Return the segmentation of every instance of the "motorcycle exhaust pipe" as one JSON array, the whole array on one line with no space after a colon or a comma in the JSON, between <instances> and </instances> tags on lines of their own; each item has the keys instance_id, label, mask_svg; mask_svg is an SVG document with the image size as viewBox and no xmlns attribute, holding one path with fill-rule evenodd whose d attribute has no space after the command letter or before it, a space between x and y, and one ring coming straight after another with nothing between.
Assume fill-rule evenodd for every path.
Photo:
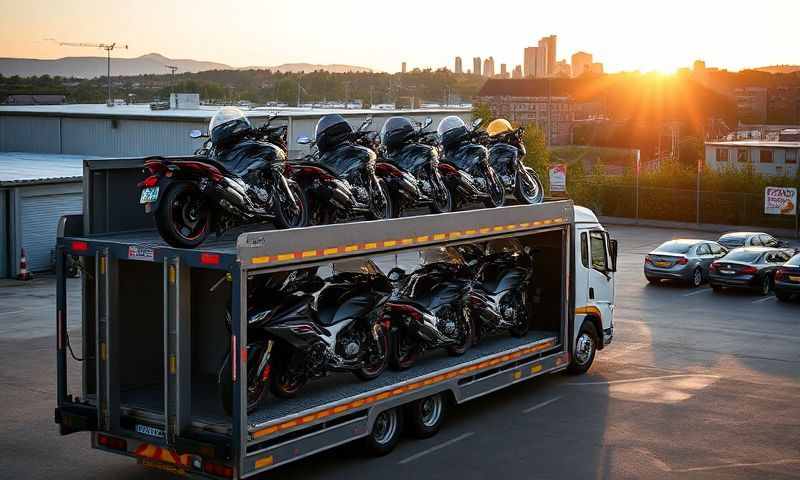
<instances>
[{"instance_id":1,"label":"motorcycle exhaust pipe","mask_svg":"<svg viewBox=\"0 0 800 480\"><path fill-rule=\"evenodd\" d=\"M329 182L329 189L331 196L330 200L334 202L340 209L349 209L355 206L354 196L352 190L346 185L338 179L335 179Z\"/></svg>"}]
</instances>

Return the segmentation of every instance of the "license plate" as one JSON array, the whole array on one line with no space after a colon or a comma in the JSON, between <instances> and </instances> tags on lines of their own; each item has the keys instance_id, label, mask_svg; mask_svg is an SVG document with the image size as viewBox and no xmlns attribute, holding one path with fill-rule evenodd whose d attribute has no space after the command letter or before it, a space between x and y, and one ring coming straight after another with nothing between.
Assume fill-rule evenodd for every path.
<instances>
[{"instance_id":1,"label":"license plate","mask_svg":"<svg viewBox=\"0 0 800 480\"><path fill-rule=\"evenodd\" d=\"M789 276L790 281L795 282L800 282L800 276Z\"/></svg>"},{"instance_id":2,"label":"license plate","mask_svg":"<svg viewBox=\"0 0 800 480\"><path fill-rule=\"evenodd\" d=\"M187 472L182 468L178 467L174 465L158 462L147 459L138 459L138 463L148 468L156 469L168 472L174 475L184 476Z\"/></svg>"},{"instance_id":3,"label":"license plate","mask_svg":"<svg viewBox=\"0 0 800 480\"><path fill-rule=\"evenodd\" d=\"M140 204L143 204L155 202L157 200L159 193L159 186L144 188L141 193L140 200Z\"/></svg>"},{"instance_id":4,"label":"license plate","mask_svg":"<svg viewBox=\"0 0 800 480\"><path fill-rule=\"evenodd\" d=\"M658 261L654 264L658 267L668 267L672 264L670 262L666 261Z\"/></svg>"},{"instance_id":5,"label":"license plate","mask_svg":"<svg viewBox=\"0 0 800 480\"><path fill-rule=\"evenodd\" d=\"M721 270L719 271L723 274L730 275L735 274L735 271L731 270Z\"/></svg>"},{"instance_id":6,"label":"license plate","mask_svg":"<svg viewBox=\"0 0 800 480\"><path fill-rule=\"evenodd\" d=\"M158 428L147 425L139 424L135 424L135 431L140 434L162 439L166 437L163 429Z\"/></svg>"}]
</instances>

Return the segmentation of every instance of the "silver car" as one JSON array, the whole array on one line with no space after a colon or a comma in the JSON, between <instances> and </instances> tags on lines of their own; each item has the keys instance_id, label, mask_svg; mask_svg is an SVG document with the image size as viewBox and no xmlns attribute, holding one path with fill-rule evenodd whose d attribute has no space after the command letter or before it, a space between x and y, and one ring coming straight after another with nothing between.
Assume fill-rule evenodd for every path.
<instances>
[{"instance_id":1,"label":"silver car","mask_svg":"<svg viewBox=\"0 0 800 480\"><path fill-rule=\"evenodd\" d=\"M717 242L705 240L691 239L676 239L664 243L648 254L644 261L644 275L651 284L657 284L664 280L677 280L686 283L691 289L700 286L708 277L709 267L712 262L726 255L729 251Z\"/></svg>"}]
</instances>

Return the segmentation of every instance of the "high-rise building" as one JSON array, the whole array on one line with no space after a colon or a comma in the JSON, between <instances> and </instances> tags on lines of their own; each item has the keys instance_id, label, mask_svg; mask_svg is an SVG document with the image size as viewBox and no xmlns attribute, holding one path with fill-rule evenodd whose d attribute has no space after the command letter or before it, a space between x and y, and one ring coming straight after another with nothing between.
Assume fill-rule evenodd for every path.
<instances>
[{"instance_id":1,"label":"high-rise building","mask_svg":"<svg viewBox=\"0 0 800 480\"><path fill-rule=\"evenodd\" d=\"M407 64L406 62L402 62L401 67L401 71L402 73L406 73L407 71Z\"/></svg>"},{"instance_id":2,"label":"high-rise building","mask_svg":"<svg viewBox=\"0 0 800 480\"><path fill-rule=\"evenodd\" d=\"M540 40L539 47L537 48L536 63L536 72L534 76L538 78L543 78L548 76L547 59L547 48Z\"/></svg>"},{"instance_id":3,"label":"high-rise building","mask_svg":"<svg viewBox=\"0 0 800 480\"><path fill-rule=\"evenodd\" d=\"M523 67L520 65L516 65L512 73L512 78L515 79L519 79L523 78Z\"/></svg>"},{"instance_id":4,"label":"high-rise building","mask_svg":"<svg viewBox=\"0 0 800 480\"><path fill-rule=\"evenodd\" d=\"M554 71L550 73L552 77L567 78L571 78L571 68L570 64L565 61L567 60L561 60L556 62Z\"/></svg>"},{"instance_id":5,"label":"high-rise building","mask_svg":"<svg viewBox=\"0 0 800 480\"><path fill-rule=\"evenodd\" d=\"M591 64L591 73L599 75L604 73L603 63L597 62L595 62Z\"/></svg>"},{"instance_id":6,"label":"high-rise building","mask_svg":"<svg viewBox=\"0 0 800 480\"><path fill-rule=\"evenodd\" d=\"M556 67L556 53L557 35L551 35L546 37L542 37L539 41L538 45L539 51L539 57L543 60L544 64L542 70L543 74L539 76L551 76L554 74Z\"/></svg>"},{"instance_id":7,"label":"high-rise building","mask_svg":"<svg viewBox=\"0 0 800 480\"><path fill-rule=\"evenodd\" d=\"M585 72L590 71L591 65L593 61L593 56L589 53L580 51L573 54L571 58L572 74L573 77L579 77L585 73Z\"/></svg>"},{"instance_id":8,"label":"high-rise building","mask_svg":"<svg viewBox=\"0 0 800 480\"><path fill-rule=\"evenodd\" d=\"M491 56L484 60L483 67L483 76L491 78L495 76L495 67L494 60L492 56Z\"/></svg>"},{"instance_id":9,"label":"high-rise building","mask_svg":"<svg viewBox=\"0 0 800 480\"><path fill-rule=\"evenodd\" d=\"M536 76L537 61L538 53L538 47L526 47L524 50L524 59L523 63L524 67L523 72L526 78Z\"/></svg>"},{"instance_id":10,"label":"high-rise building","mask_svg":"<svg viewBox=\"0 0 800 480\"><path fill-rule=\"evenodd\" d=\"M507 69L507 64L505 63L501 63L500 68L500 76L503 78L508 78L509 75Z\"/></svg>"},{"instance_id":11,"label":"high-rise building","mask_svg":"<svg viewBox=\"0 0 800 480\"><path fill-rule=\"evenodd\" d=\"M705 61L701 60L695 60L693 64L693 70L698 73L704 73L706 69L706 65Z\"/></svg>"},{"instance_id":12,"label":"high-rise building","mask_svg":"<svg viewBox=\"0 0 800 480\"><path fill-rule=\"evenodd\" d=\"M472 71L474 75L476 75L480 76L482 72L482 68L481 57L474 57L473 60L473 69Z\"/></svg>"},{"instance_id":13,"label":"high-rise building","mask_svg":"<svg viewBox=\"0 0 800 480\"><path fill-rule=\"evenodd\" d=\"M455 57L455 61L454 72L457 74L462 74L463 72L462 58L460 56L456 56L458 57Z\"/></svg>"}]
</instances>

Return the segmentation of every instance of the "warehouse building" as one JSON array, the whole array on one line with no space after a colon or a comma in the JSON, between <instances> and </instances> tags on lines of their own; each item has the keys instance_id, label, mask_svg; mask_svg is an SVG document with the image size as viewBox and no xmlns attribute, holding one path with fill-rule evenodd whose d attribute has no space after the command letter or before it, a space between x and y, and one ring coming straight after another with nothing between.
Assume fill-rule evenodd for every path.
<instances>
[{"instance_id":1,"label":"warehouse building","mask_svg":"<svg viewBox=\"0 0 800 480\"><path fill-rule=\"evenodd\" d=\"M83 159L144 157L154 155L190 155L201 146L203 140L190 138L189 131L196 129L205 131L211 118L219 107L201 107L188 110L151 110L148 105L126 105L110 107L102 105L0 105L0 279L17 275L21 249L26 248L29 267L33 272L51 270L57 222L63 214L81 213ZM273 112L279 115L273 125L288 125L289 158L297 158L306 153L308 147L295 143L299 136L313 136L316 123L321 116L328 113L340 113L356 128L367 116L375 118L370 130L379 131L385 119L397 115L406 115L420 121L427 117L432 117L433 127L447 115L457 114L470 121L470 111L461 109L417 110L353 110L301 109L283 107L279 109L254 109L244 111L254 124L261 125Z\"/></svg>"},{"instance_id":2,"label":"warehouse building","mask_svg":"<svg viewBox=\"0 0 800 480\"><path fill-rule=\"evenodd\" d=\"M707 167L716 170L752 168L754 172L767 176L793 176L798 174L798 162L800 158L800 141L771 141L747 140L745 141L713 141L705 142L705 160Z\"/></svg>"}]
</instances>

